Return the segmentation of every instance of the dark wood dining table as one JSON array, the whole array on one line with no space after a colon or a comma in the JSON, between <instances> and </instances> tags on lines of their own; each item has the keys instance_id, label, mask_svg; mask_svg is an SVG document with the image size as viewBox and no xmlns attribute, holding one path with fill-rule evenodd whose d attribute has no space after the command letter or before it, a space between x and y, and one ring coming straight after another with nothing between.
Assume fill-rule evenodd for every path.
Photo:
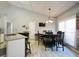
<instances>
[{"instance_id":1,"label":"dark wood dining table","mask_svg":"<svg viewBox=\"0 0 79 59\"><path fill-rule=\"evenodd\" d=\"M56 38L57 34L40 34L39 33L40 37L44 38L42 37L50 37L54 39Z\"/></svg>"},{"instance_id":2,"label":"dark wood dining table","mask_svg":"<svg viewBox=\"0 0 79 59\"><path fill-rule=\"evenodd\" d=\"M39 34L40 37L45 47L45 49L46 51L46 47L51 47L55 46L55 40L57 39L55 39L57 35L58 34Z\"/></svg>"}]
</instances>

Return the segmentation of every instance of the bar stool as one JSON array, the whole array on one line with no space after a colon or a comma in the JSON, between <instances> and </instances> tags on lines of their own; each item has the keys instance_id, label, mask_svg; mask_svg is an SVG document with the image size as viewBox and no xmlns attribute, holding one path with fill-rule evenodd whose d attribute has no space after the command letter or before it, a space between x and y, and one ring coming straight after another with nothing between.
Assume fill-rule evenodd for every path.
<instances>
[{"instance_id":1,"label":"bar stool","mask_svg":"<svg viewBox=\"0 0 79 59\"><path fill-rule=\"evenodd\" d=\"M31 51L30 42L26 41L25 44L25 56L26 54L26 57L29 52L31 55Z\"/></svg>"}]
</instances>

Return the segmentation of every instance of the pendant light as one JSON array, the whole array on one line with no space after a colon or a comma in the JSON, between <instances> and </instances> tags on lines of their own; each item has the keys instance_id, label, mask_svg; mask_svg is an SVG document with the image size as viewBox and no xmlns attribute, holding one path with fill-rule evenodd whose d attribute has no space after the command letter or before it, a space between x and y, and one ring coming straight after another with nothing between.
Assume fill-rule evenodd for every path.
<instances>
[{"instance_id":1,"label":"pendant light","mask_svg":"<svg viewBox=\"0 0 79 59\"><path fill-rule=\"evenodd\" d=\"M49 10L49 16L47 21L45 22L48 23L53 23L53 20L52 22L50 14L51 8L47 9Z\"/></svg>"}]
</instances>

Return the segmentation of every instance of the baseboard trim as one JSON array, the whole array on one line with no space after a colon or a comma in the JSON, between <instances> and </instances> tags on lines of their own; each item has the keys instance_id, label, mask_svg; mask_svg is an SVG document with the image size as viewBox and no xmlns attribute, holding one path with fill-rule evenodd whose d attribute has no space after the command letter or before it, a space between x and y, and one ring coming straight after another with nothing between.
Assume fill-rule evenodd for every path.
<instances>
[{"instance_id":1,"label":"baseboard trim","mask_svg":"<svg viewBox=\"0 0 79 59\"><path fill-rule=\"evenodd\" d=\"M65 46L74 52L79 56L79 50L72 46L66 43L65 42Z\"/></svg>"}]
</instances>

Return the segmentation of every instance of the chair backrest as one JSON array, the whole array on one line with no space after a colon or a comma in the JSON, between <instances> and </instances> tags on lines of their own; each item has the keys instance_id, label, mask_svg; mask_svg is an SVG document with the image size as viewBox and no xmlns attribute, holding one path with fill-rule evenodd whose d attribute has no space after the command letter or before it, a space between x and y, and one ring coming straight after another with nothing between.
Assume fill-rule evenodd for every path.
<instances>
[{"instance_id":1,"label":"chair backrest","mask_svg":"<svg viewBox=\"0 0 79 59\"><path fill-rule=\"evenodd\" d=\"M44 34L53 34L53 32L47 32Z\"/></svg>"},{"instance_id":2,"label":"chair backrest","mask_svg":"<svg viewBox=\"0 0 79 59\"><path fill-rule=\"evenodd\" d=\"M52 42L52 38L48 35L44 35L44 41L47 42Z\"/></svg>"},{"instance_id":3,"label":"chair backrest","mask_svg":"<svg viewBox=\"0 0 79 59\"><path fill-rule=\"evenodd\" d=\"M58 31L57 34L61 34L62 32L63 31Z\"/></svg>"},{"instance_id":4,"label":"chair backrest","mask_svg":"<svg viewBox=\"0 0 79 59\"><path fill-rule=\"evenodd\" d=\"M62 40L63 42L64 38L64 32L60 31L58 31L57 34L57 40Z\"/></svg>"},{"instance_id":5,"label":"chair backrest","mask_svg":"<svg viewBox=\"0 0 79 59\"><path fill-rule=\"evenodd\" d=\"M64 32L62 32L61 37L62 40L64 40Z\"/></svg>"}]
</instances>

